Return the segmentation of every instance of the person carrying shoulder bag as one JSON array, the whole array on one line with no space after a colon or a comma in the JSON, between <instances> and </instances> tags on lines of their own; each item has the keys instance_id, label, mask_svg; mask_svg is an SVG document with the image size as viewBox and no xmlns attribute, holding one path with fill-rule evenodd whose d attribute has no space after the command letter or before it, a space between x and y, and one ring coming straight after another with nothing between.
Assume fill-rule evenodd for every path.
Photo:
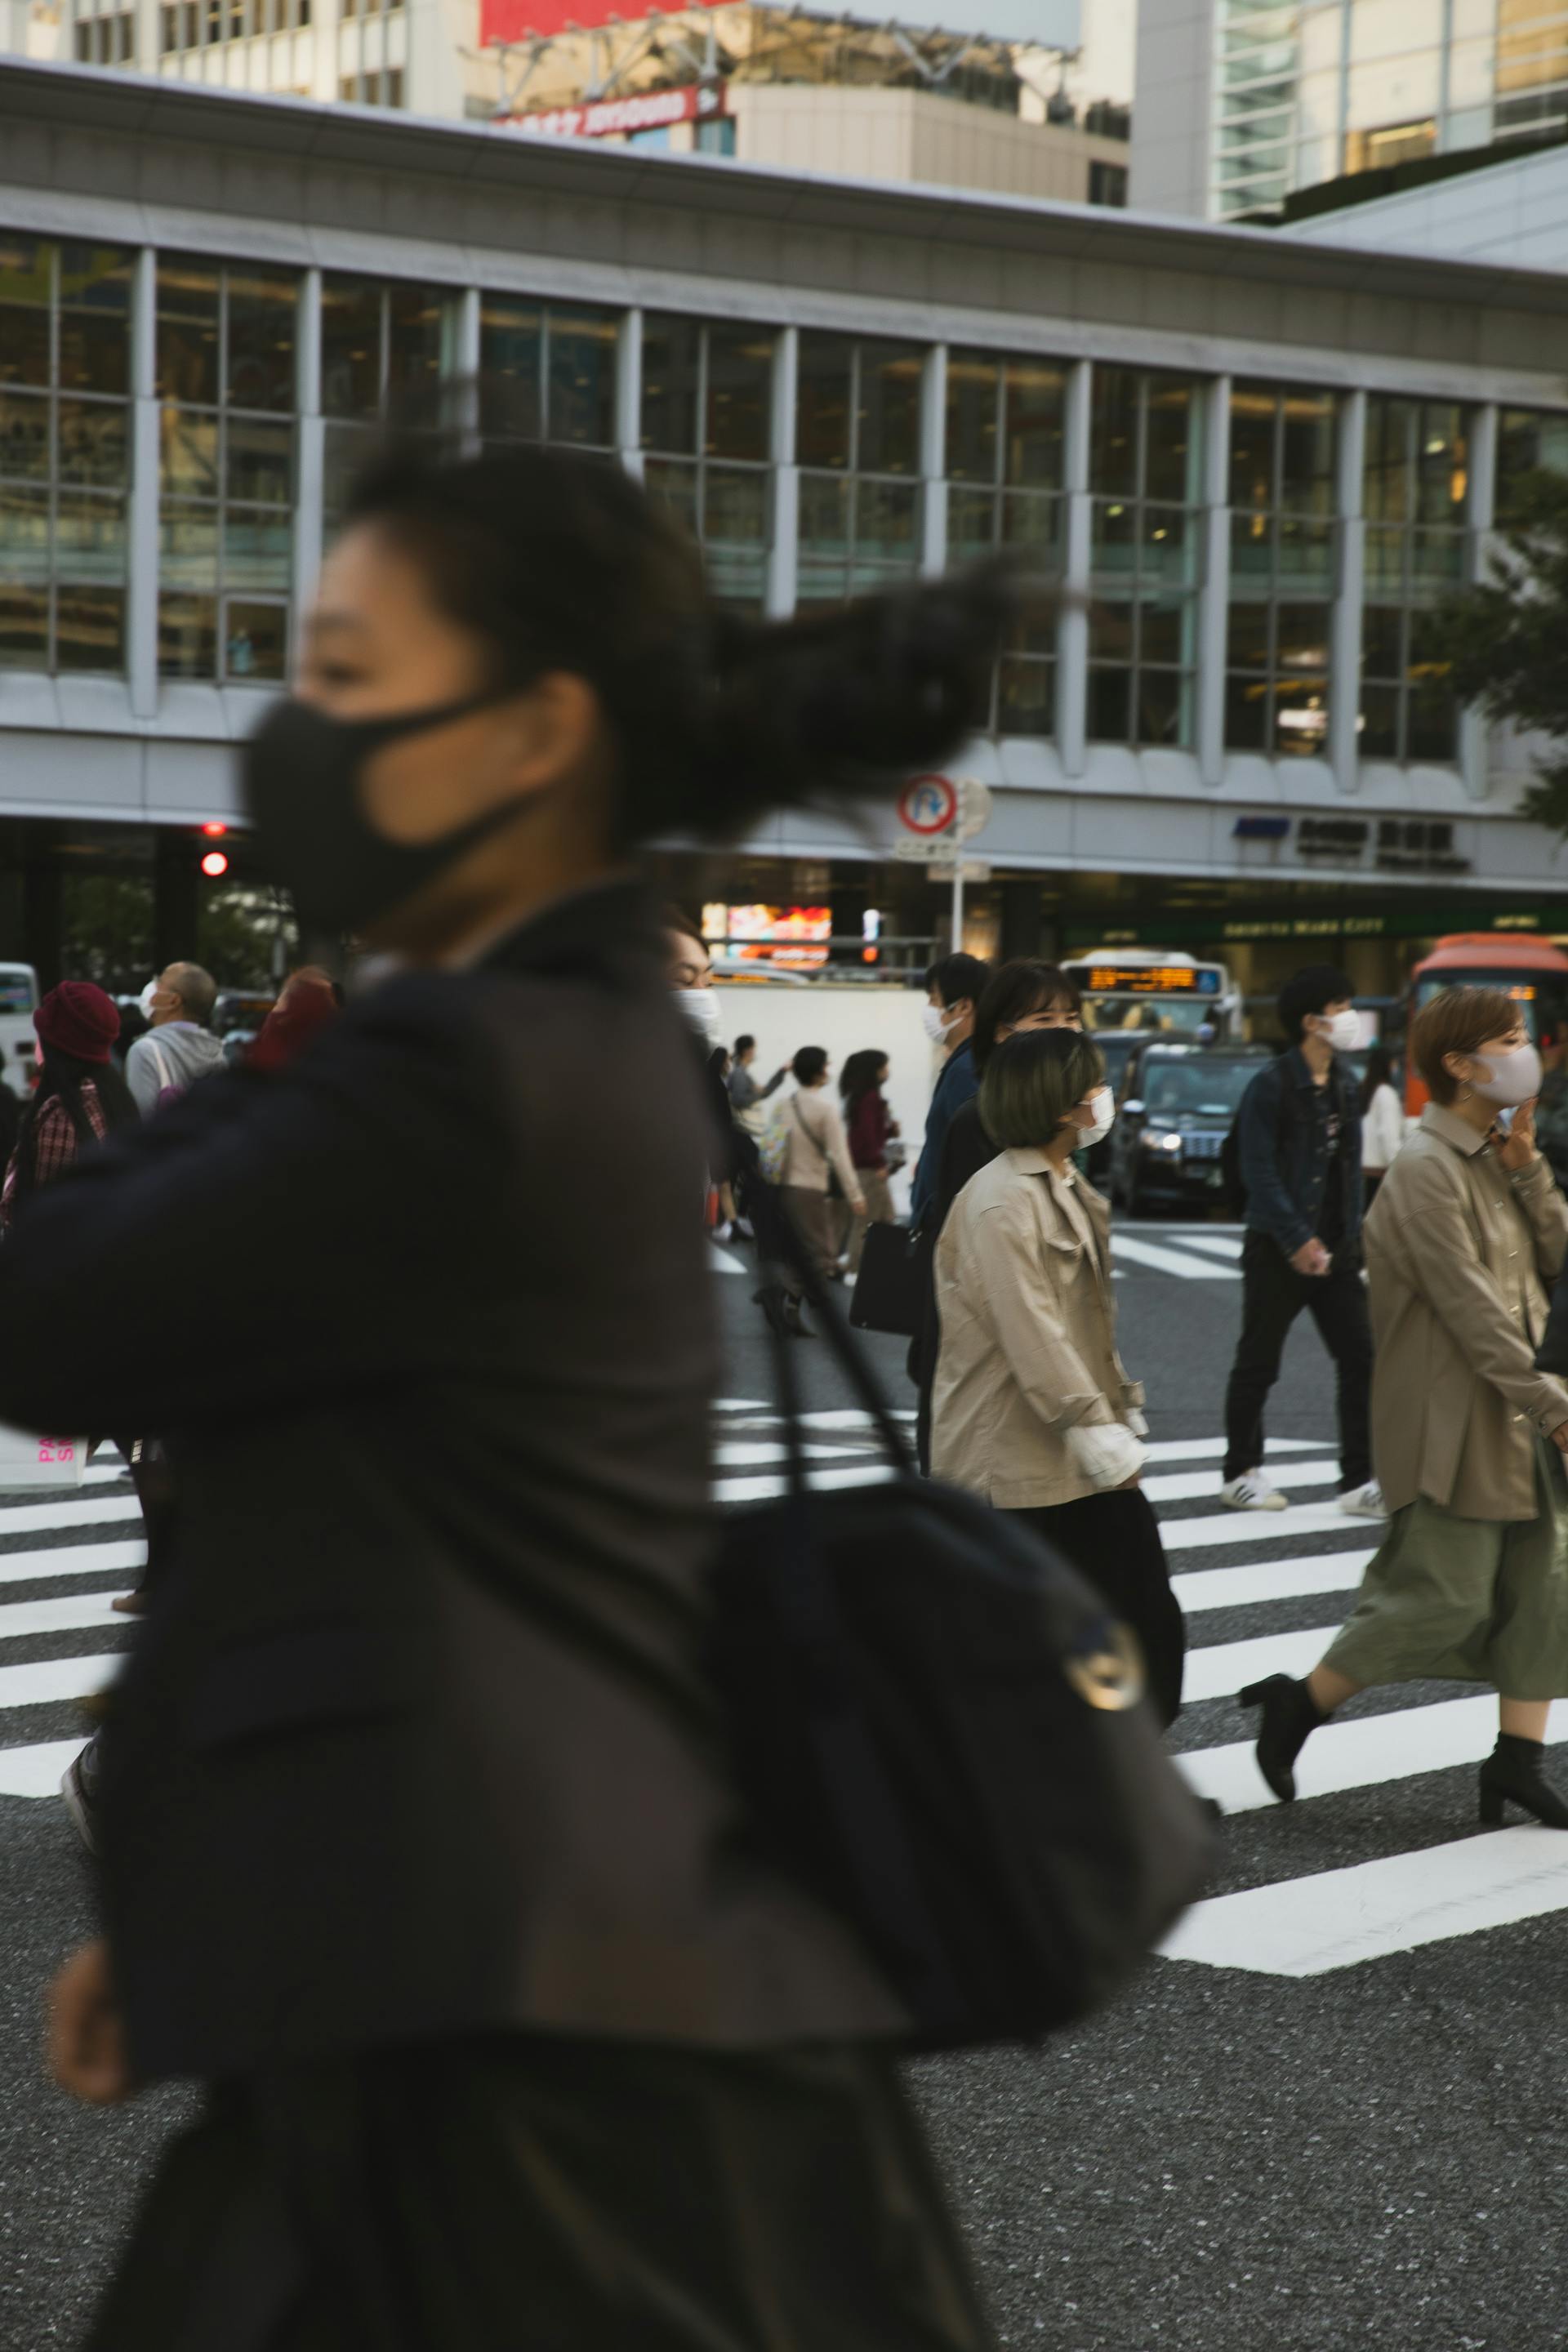
<instances>
[{"instance_id":1,"label":"person carrying shoulder bag","mask_svg":"<svg viewBox=\"0 0 1568 2352\"><path fill-rule=\"evenodd\" d=\"M791 1066L796 1088L783 1117L784 1148L780 1186L786 1208L825 1279L836 1279L845 1241L844 1204L856 1215L865 1212L864 1192L850 1157L843 1118L826 1090L829 1065L826 1049L810 1045L796 1052Z\"/></svg>"}]
</instances>

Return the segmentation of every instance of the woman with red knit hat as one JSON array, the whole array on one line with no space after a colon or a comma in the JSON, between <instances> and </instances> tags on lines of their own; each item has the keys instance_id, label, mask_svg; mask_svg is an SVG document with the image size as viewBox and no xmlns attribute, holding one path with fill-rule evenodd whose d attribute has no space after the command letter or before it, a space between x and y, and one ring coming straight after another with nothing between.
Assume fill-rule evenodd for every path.
<instances>
[{"instance_id":1,"label":"woman with red knit hat","mask_svg":"<svg viewBox=\"0 0 1568 2352\"><path fill-rule=\"evenodd\" d=\"M47 994L33 1016L40 1047L40 1071L34 1097L24 1112L0 1195L0 1230L9 1229L25 1198L70 1166L82 1148L101 1140L115 1129L137 1121L139 1114L127 1085L112 1066L110 1055L120 1033L120 1015L110 996L91 982L66 981Z\"/></svg>"}]
</instances>

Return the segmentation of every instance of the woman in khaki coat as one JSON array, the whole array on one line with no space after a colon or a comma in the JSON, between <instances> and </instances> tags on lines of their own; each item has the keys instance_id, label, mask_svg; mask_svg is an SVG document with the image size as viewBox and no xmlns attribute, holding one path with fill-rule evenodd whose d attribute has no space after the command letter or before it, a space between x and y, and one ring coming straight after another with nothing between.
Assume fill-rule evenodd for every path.
<instances>
[{"instance_id":1,"label":"woman in khaki coat","mask_svg":"<svg viewBox=\"0 0 1568 2352\"><path fill-rule=\"evenodd\" d=\"M1496 1825L1510 1802L1548 1826L1568 1829L1568 1807L1542 1773L1549 1703L1568 1694L1568 1496L1561 1457L1568 1449L1568 1386L1536 1369L1535 1350L1545 1330L1549 1288L1568 1250L1568 1208L1535 1144L1532 1113L1542 1066L1512 999L1497 989L1451 989L1425 1007L1411 1030L1411 1055L1431 1095L1420 1125L1390 1165L1364 1227L1375 1352L1372 1404L1373 1461L1392 1516L1388 1535L1368 1566L1353 1613L1305 1683L1277 1675L1241 1692L1241 1704L1264 1709L1257 1755L1265 1779L1282 1802L1295 1797L1293 1765L1308 1736L1345 1701L1368 1685L1438 1678L1489 1684L1500 1691L1500 1739L1480 1770L1481 1820ZM1504 1134L1498 1115L1512 1107L1512 1127Z\"/></svg>"},{"instance_id":2,"label":"woman in khaki coat","mask_svg":"<svg viewBox=\"0 0 1568 2352\"><path fill-rule=\"evenodd\" d=\"M1108 1203L1072 1167L1073 1152L1106 1133L1113 1112L1102 1059L1090 1037L1068 1029L1017 1033L989 1056L978 1099L984 1126L1004 1150L965 1184L947 1214L935 1251L936 1300L942 1335L932 1399L931 1471L1025 1519L1068 1558L1141 1640L1155 1706L1167 1725L1179 1710L1184 1645L1184 1617L1173 1594L1154 1514L1138 1482L1144 1458L1142 1387L1130 1380L1116 1350Z\"/></svg>"}]
</instances>

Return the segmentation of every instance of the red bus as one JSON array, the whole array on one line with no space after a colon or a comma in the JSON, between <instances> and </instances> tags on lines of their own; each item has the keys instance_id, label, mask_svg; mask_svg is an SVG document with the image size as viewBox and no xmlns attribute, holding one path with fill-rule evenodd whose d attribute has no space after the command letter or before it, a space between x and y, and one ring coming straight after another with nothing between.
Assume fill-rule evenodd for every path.
<instances>
[{"instance_id":1,"label":"red bus","mask_svg":"<svg viewBox=\"0 0 1568 2352\"><path fill-rule=\"evenodd\" d=\"M1479 932L1449 935L1438 940L1432 952L1415 966L1410 982L1409 1013L1412 1017L1444 988L1468 985L1500 988L1520 1003L1530 1034L1535 1043L1568 1033L1568 954L1550 940L1521 935ZM1407 1061L1405 1104L1409 1116L1418 1115L1427 1097L1426 1087Z\"/></svg>"}]
</instances>

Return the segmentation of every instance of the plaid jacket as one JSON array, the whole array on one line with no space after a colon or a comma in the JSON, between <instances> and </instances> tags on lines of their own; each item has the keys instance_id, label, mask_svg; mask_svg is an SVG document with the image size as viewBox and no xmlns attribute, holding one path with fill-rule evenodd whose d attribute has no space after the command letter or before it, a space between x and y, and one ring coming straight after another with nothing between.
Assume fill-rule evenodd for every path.
<instances>
[{"instance_id":1,"label":"plaid jacket","mask_svg":"<svg viewBox=\"0 0 1568 2352\"><path fill-rule=\"evenodd\" d=\"M78 1149L77 1132L67 1108L57 1096L47 1102L8 1163L0 1197L0 1232L10 1228L15 1212L19 1151L24 1149L32 1150L35 1190L48 1183L74 1161ZM96 1139L102 1140L109 1129L96 1087L89 1078L81 1085L81 1104Z\"/></svg>"}]
</instances>

